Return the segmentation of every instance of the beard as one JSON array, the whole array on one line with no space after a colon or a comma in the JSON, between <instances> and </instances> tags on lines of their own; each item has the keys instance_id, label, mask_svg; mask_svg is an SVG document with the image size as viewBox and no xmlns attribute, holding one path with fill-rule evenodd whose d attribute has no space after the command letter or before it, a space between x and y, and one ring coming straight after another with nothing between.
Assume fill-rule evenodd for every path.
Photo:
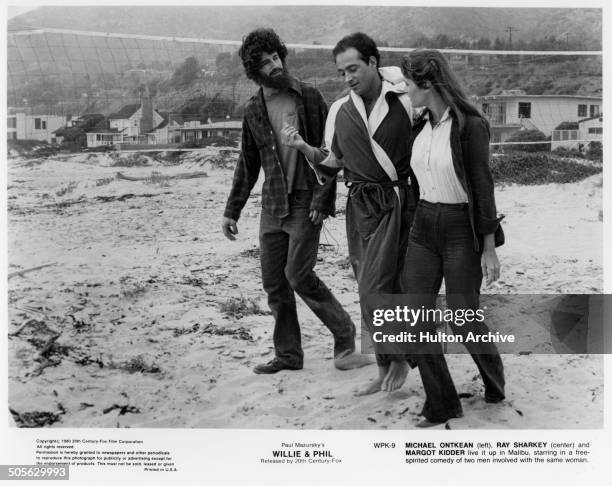
<instances>
[{"instance_id":1,"label":"beard","mask_svg":"<svg viewBox=\"0 0 612 486\"><path fill-rule=\"evenodd\" d=\"M292 80L286 68L279 68L274 70L268 75L259 75L259 84L266 87L281 90L287 90L291 86Z\"/></svg>"}]
</instances>

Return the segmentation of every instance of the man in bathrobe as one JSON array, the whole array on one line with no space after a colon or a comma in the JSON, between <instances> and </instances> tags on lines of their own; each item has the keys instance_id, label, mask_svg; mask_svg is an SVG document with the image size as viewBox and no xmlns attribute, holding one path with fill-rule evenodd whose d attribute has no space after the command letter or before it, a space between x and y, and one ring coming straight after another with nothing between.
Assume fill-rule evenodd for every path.
<instances>
[{"instance_id":1,"label":"man in bathrobe","mask_svg":"<svg viewBox=\"0 0 612 486\"><path fill-rule=\"evenodd\" d=\"M307 145L291 127L286 127L284 133L286 141L304 154L322 183L343 167L349 191L346 212L346 226L350 261L358 283L362 315L367 329L371 331L370 314L367 296L379 293L401 293L399 282L408 242L409 230L416 205L415 196L411 188L409 141L411 131L412 109L398 68L395 73L388 68L379 69L380 56L374 40L361 32L344 37L335 47L333 53L338 69L351 91L332 104L326 124L324 149ZM377 379L358 391L357 395L371 394L381 390L392 391L402 386L407 376L409 362L413 367L415 363L402 354L382 354L375 346L378 369ZM386 81L394 76L397 83Z\"/></svg>"}]
</instances>

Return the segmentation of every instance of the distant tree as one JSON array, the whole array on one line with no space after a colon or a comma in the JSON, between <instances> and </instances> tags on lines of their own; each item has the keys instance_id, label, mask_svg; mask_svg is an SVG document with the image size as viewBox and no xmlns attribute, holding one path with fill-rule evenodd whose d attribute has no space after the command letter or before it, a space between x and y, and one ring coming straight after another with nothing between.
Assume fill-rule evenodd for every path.
<instances>
[{"instance_id":1,"label":"distant tree","mask_svg":"<svg viewBox=\"0 0 612 486\"><path fill-rule=\"evenodd\" d=\"M216 69L220 72L225 72L229 71L231 64L231 54L228 52L221 52L217 54L215 62Z\"/></svg>"},{"instance_id":2,"label":"distant tree","mask_svg":"<svg viewBox=\"0 0 612 486\"><path fill-rule=\"evenodd\" d=\"M483 50L487 50L491 49L491 40L488 38L484 37L480 37L476 42L475 47L478 49Z\"/></svg>"},{"instance_id":3,"label":"distant tree","mask_svg":"<svg viewBox=\"0 0 612 486\"><path fill-rule=\"evenodd\" d=\"M190 56L175 70L173 77L173 85L178 88L182 88L188 86L200 76L201 70L200 65L196 57Z\"/></svg>"}]
</instances>

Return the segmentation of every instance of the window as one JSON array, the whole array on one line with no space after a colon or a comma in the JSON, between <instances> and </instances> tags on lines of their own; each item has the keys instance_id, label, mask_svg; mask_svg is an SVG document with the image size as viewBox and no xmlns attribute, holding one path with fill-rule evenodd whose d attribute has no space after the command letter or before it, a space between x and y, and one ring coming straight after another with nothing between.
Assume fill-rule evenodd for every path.
<instances>
[{"instance_id":1,"label":"window","mask_svg":"<svg viewBox=\"0 0 612 486\"><path fill-rule=\"evenodd\" d=\"M47 126L46 120L42 120L41 123L41 128L44 130L46 130Z\"/></svg>"},{"instance_id":2,"label":"window","mask_svg":"<svg viewBox=\"0 0 612 486\"><path fill-rule=\"evenodd\" d=\"M34 121L35 128L36 130L40 130L41 128L41 119L39 118L35 118Z\"/></svg>"},{"instance_id":3,"label":"window","mask_svg":"<svg viewBox=\"0 0 612 486\"><path fill-rule=\"evenodd\" d=\"M565 130L561 132L562 134L562 140L569 140L569 131Z\"/></svg>"},{"instance_id":4,"label":"window","mask_svg":"<svg viewBox=\"0 0 612 486\"><path fill-rule=\"evenodd\" d=\"M489 107L488 103L482 103L482 112L485 114L489 113L488 112Z\"/></svg>"},{"instance_id":5,"label":"window","mask_svg":"<svg viewBox=\"0 0 612 486\"><path fill-rule=\"evenodd\" d=\"M588 129L588 133L591 134L602 134L603 132L603 128L601 127L592 127Z\"/></svg>"},{"instance_id":6,"label":"window","mask_svg":"<svg viewBox=\"0 0 612 486\"><path fill-rule=\"evenodd\" d=\"M559 141L560 139L560 131L556 130L552 132L552 141Z\"/></svg>"},{"instance_id":7,"label":"window","mask_svg":"<svg viewBox=\"0 0 612 486\"><path fill-rule=\"evenodd\" d=\"M7 128L17 129L15 128L17 128L16 124L17 125L16 117L8 117L7 124Z\"/></svg>"},{"instance_id":8,"label":"window","mask_svg":"<svg viewBox=\"0 0 612 486\"><path fill-rule=\"evenodd\" d=\"M531 103L529 102L519 102L518 105L518 117L521 118L531 118Z\"/></svg>"},{"instance_id":9,"label":"window","mask_svg":"<svg viewBox=\"0 0 612 486\"><path fill-rule=\"evenodd\" d=\"M579 104L578 107L578 111L577 116L580 117L587 117L587 105L585 104Z\"/></svg>"},{"instance_id":10,"label":"window","mask_svg":"<svg viewBox=\"0 0 612 486\"><path fill-rule=\"evenodd\" d=\"M600 112L600 108L599 105L590 105L590 116L593 117L598 116Z\"/></svg>"},{"instance_id":11,"label":"window","mask_svg":"<svg viewBox=\"0 0 612 486\"><path fill-rule=\"evenodd\" d=\"M573 140L577 140L578 138L578 131L574 130L570 132L570 139Z\"/></svg>"}]
</instances>

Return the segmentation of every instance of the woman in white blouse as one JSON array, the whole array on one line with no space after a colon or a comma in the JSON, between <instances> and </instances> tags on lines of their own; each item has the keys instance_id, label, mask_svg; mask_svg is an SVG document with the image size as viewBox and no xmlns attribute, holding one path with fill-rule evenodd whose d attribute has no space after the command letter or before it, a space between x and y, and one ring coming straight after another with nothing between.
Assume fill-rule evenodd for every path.
<instances>
[{"instance_id":1,"label":"woman in white blouse","mask_svg":"<svg viewBox=\"0 0 612 486\"><path fill-rule=\"evenodd\" d=\"M419 302L432 309L444 278L448 307L457 313L470 310L475 316L472 322L450 322L453 332L464 336L470 333L487 334L489 330L479 317L479 291L484 275L488 285L499 277L500 267L495 248L504 241L496 212L493 181L489 167L489 124L469 101L444 56L437 50L419 48L404 58L402 68L413 108L424 108L423 113L414 124L412 143L411 166L418 182L419 200L410 234L402 281L403 291L414 296L426 296ZM462 415L461 405L439 344L428 348L417 359L427 398L422 414L428 423L437 423ZM483 377L485 401L492 403L500 402L505 398L503 365L495 343L468 343L467 347ZM430 333L436 332L431 323L422 323Z\"/></svg>"}]
</instances>

